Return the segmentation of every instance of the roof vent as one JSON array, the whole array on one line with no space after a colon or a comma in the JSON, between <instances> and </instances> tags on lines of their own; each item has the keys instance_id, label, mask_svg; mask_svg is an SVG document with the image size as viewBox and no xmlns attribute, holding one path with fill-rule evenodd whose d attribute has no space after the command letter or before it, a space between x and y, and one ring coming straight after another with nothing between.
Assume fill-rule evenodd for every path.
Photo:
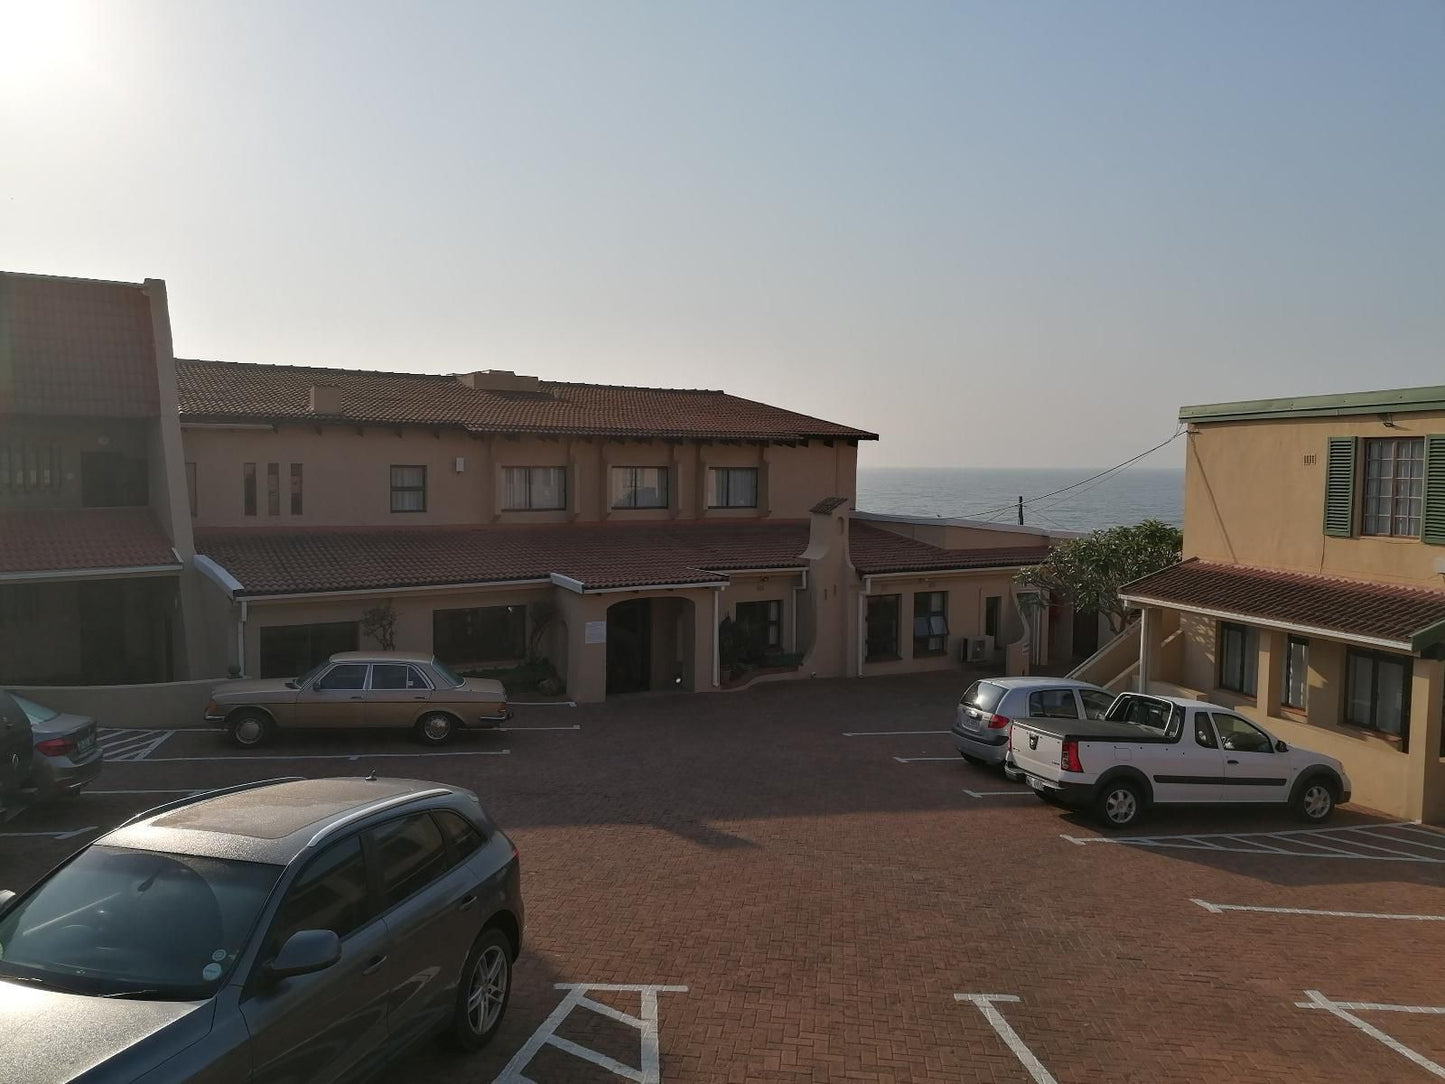
<instances>
[{"instance_id":1,"label":"roof vent","mask_svg":"<svg viewBox=\"0 0 1445 1084\"><path fill-rule=\"evenodd\" d=\"M339 385L317 384L312 384L309 390L308 411L313 414L338 415L343 413L343 390Z\"/></svg>"},{"instance_id":2,"label":"roof vent","mask_svg":"<svg viewBox=\"0 0 1445 1084\"><path fill-rule=\"evenodd\" d=\"M540 380L537 376L520 375L512 371L488 369L458 375L457 379L466 386L480 390L503 391L540 391Z\"/></svg>"}]
</instances>

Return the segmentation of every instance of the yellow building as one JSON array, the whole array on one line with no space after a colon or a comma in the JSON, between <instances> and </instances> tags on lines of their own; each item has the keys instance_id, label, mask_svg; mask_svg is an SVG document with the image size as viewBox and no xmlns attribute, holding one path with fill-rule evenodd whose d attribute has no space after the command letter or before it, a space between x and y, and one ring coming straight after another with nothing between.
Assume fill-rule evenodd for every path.
<instances>
[{"instance_id":1,"label":"yellow building","mask_svg":"<svg viewBox=\"0 0 1445 1084\"><path fill-rule=\"evenodd\" d=\"M1400 817L1445 821L1445 750L1442 746L1442 687L1445 677L1445 386L1379 392L1182 407L1179 420L1187 426L1184 562L1125 587L1122 597L1142 611L1138 688L1207 698L1253 716L1283 739L1337 756L1351 775L1355 801Z\"/></svg>"}]
</instances>

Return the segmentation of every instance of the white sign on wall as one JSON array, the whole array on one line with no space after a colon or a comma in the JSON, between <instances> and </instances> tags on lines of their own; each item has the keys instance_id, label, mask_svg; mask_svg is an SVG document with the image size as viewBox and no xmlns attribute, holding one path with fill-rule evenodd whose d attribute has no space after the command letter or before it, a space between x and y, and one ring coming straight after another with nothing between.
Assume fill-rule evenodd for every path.
<instances>
[{"instance_id":1,"label":"white sign on wall","mask_svg":"<svg viewBox=\"0 0 1445 1084\"><path fill-rule=\"evenodd\" d=\"M607 623L604 619L603 621L590 621L585 623L584 636L586 644L601 644L606 643Z\"/></svg>"}]
</instances>

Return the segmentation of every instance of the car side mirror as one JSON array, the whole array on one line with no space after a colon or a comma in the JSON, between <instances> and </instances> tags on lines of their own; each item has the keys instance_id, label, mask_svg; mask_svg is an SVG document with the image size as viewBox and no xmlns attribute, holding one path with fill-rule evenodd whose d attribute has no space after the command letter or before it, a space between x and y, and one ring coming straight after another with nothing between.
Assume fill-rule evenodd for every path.
<instances>
[{"instance_id":1,"label":"car side mirror","mask_svg":"<svg viewBox=\"0 0 1445 1084\"><path fill-rule=\"evenodd\" d=\"M335 965L341 958L340 939L332 930L299 930L289 937L275 957L266 967L266 973L271 979L276 980L317 972Z\"/></svg>"},{"instance_id":2,"label":"car side mirror","mask_svg":"<svg viewBox=\"0 0 1445 1084\"><path fill-rule=\"evenodd\" d=\"M1277 740L1275 746L1276 752L1284 753L1289 751L1289 747L1285 741L1281 740Z\"/></svg>"},{"instance_id":3,"label":"car side mirror","mask_svg":"<svg viewBox=\"0 0 1445 1084\"><path fill-rule=\"evenodd\" d=\"M17 897L17 893L12 890L5 889L0 891L0 913L3 913Z\"/></svg>"}]
</instances>

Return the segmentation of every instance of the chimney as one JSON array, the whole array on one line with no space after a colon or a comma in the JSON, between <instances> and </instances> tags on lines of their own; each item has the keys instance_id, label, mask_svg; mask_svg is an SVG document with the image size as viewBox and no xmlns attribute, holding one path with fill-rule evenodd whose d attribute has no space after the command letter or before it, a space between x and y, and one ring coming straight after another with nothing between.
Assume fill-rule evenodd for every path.
<instances>
[{"instance_id":1,"label":"chimney","mask_svg":"<svg viewBox=\"0 0 1445 1084\"><path fill-rule=\"evenodd\" d=\"M309 390L308 411L313 414L332 415L339 415L343 413L343 390L339 385L319 384L312 384Z\"/></svg>"},{"instance_id":2,"label":"chimney","mask_svg":"<svg viewBox=\"0 0 1445 1084\"><path fill-rule=\"evenodd\" d=\"M540 390L540 382L538 377L518 374L508 370L487 369L457 375L458 381L468 387L479 390L504 391L523 391L536 392Z\"/></svg>"}]
</instances>

